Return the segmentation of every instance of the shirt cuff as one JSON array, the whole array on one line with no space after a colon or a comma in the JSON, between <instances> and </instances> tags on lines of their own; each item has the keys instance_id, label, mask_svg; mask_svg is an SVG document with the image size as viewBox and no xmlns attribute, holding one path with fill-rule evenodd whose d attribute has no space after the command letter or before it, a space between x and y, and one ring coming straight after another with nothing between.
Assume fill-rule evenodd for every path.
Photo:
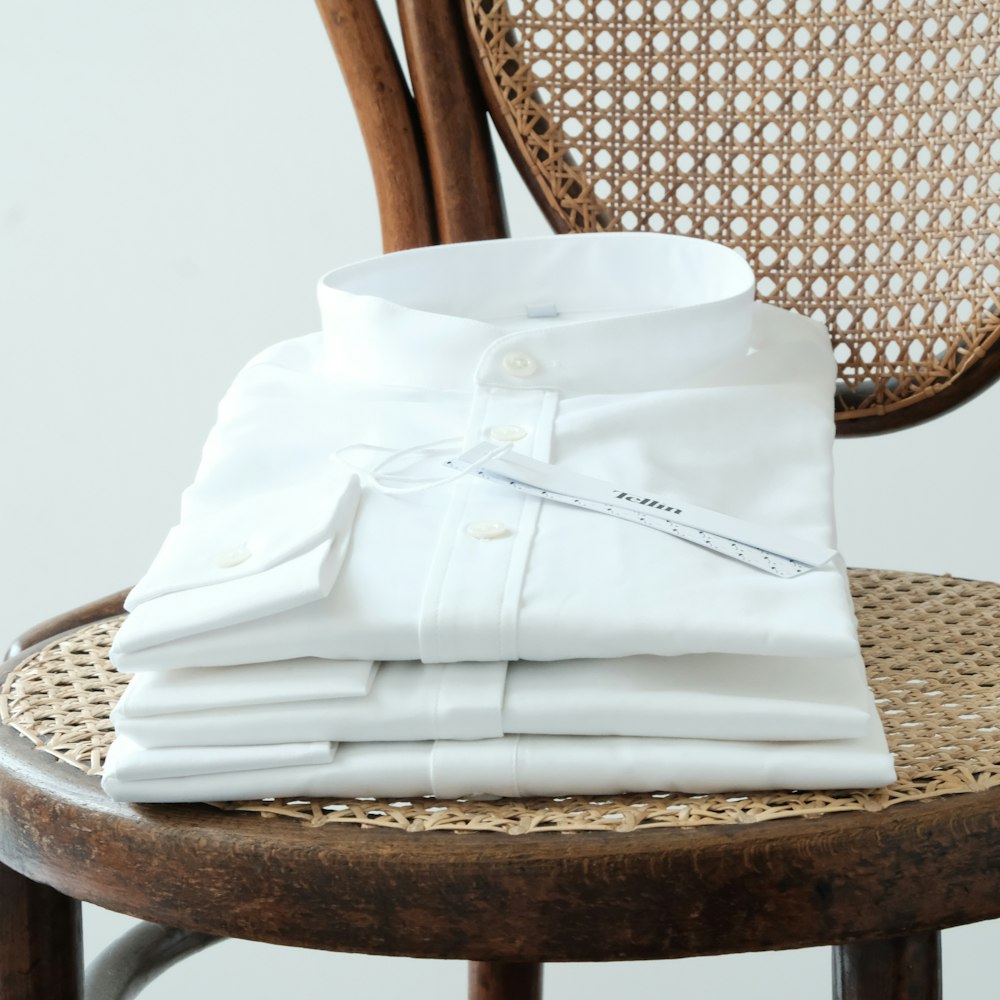
<instances>
[{"instance_id":1,"label":"shirt cuff","mask_svg":"<svg viewBox=\"0 0 1000 1000\"><path fill-rule=\"evenodd\" d=\"M280 613L319 600L329 594L345 560L360 495L358 476L333 471L327 479L255 494L239 504L219 506L224 515L202 517L190 508L182 522L172 530L147 574L130 594L125 606L130 612L112 647L112 660L119 669L131 671L130 654L165 643Z\"/></svg>"}]
</instances>

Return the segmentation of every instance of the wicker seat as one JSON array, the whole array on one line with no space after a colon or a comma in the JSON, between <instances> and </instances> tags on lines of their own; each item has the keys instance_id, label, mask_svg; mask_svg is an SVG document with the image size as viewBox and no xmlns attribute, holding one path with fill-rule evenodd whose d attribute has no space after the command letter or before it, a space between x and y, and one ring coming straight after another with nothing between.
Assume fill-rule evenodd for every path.
<instances>
[{"instance_id":1,"label":"wicker seat","mask_svg":"<svg viewBox=\"0 0 1000 1000\"><path fill-rule=\"evenodd\" d=\"M3 1000L80 1000L80 899L150 920L99 960L88 977L87 1000L123 999L177 958L225 936L335 950L469 960L471 995L479 1000L540 997L541 963L682 957L825 944L835 946L835 994L845 1000L928 1000L940 996L939 928L1000 916L1000 584L856 569L851 576L866 662L899 769L899 782L876 792L693 796L669 794L493 802L284 801L135 808L106 800L97 779L110 737L109 713L123 682L106 664L122 594L43 624L20 639L3 669L0 706L0 993ZM317 0L359 114L376 177L386 249L507 235L485 115L487 110L556 230L643 228L711 237L744 249L759 277L760 296L828 321L840 366L837 425L847 435L892 429L932 417L968 398L1000 374L995 112L1000 2L943 6L913 0L399 0L412 95L372 0Z\"/></svg>"}]
</instances>

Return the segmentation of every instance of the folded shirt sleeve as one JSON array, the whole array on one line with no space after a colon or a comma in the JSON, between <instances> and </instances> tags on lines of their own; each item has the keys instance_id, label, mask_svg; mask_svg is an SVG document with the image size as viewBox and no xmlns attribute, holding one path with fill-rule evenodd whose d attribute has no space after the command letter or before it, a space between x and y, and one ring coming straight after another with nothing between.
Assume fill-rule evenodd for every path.
<instances>
[{"instance_id":1,"label":"folded shirt sleeve","mask_svg":"<svg viewBox=\"0 0 1000 1000\"><path fill-rule=\"evenodd\" d=\"M130 593L124 607L129 611L167 594L225 584L249 577L260 577L274 568L349 534L361 490L357 475L332 467L301 482L252 491L215 510L194 510L169 532L154 561L138 585Z\"/></svg>"},{"instance_id":2,"label":"folded shirt sleeve","mask_svg":"<svg viewBox=\"0 0 1000 1000\"><path fill-rule=\"evenodd\" d=\"M150 750L136 746L126 737L119 736L105 759L103 775L111 781L127 782L177 778L290 767L304 767L328 764L334 759L337 746L328 742L304 742L266 746L236 746L208 748L189 746Z\"/></svg>"},{"instance_id":3,"label":"folded shirt sleeve","mask_svg":"<svg viewBox=\"0 0 1000 1000\"><path fill-rule=\"evenodd\" d=\"M329 661L305 658L252 665L194 670L152 671L136 675L113 710L112 717L137 718L177 713L203 713L216 709L281 706L302 702L323 703L330 699L357 699L369 694L378 667L374 661Z\"/></svg>"},{"instance_id":4,"label":"folded shirt sleeve","mask_svg":"<svg viewBox=\"0 0 1000 1000\"><path fill-rule=\"evenodd\" d=\"M127 598L125 608L131 612L116 641L115 656L175 639L261 617L315 601L329 593L344 561L361 493L358 476L338 462L324 442L329 430L316 411L318 387L309 376L258 359L241 372L219 406L219 417L207 440L195 480L182 497L180 522L169 531L151 566Z\"/></svg>"}]
</instances>

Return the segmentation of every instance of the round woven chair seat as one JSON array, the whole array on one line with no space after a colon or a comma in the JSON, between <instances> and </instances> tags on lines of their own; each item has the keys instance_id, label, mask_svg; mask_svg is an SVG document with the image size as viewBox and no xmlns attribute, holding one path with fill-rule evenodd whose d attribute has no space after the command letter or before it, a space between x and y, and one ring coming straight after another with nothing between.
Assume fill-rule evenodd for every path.
<instances>
[{"instance_id":1,"label":"round woven chair seat","mask_svg":"<svg viewBox=\"0 0 1000 1000\"><path fill-rule=\"evenodd\" d=\"M108 715L128 679L112 670L106 657L120 618L96 622L29 651L10 666L0 691L0 861L69 895L173 926L279 943L374 953L521 961L650 958L799 946L906 933L1000 915L1000 894L981 873L1000 861L997 810L1000 776L1000 585L946 577L854 570L851 579L869 676L897 764L897 783L879 790L688 795L665 792L613 796L491 801L290 800L140 807L110 802L100 790L98 775L113 734Z\"/></svg>"}]
</instances>

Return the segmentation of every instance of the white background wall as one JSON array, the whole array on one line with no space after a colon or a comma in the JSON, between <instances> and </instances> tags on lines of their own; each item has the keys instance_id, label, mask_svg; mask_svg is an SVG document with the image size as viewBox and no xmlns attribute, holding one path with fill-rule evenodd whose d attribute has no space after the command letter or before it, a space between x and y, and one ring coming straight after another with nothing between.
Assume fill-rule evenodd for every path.
<instances>
[{"instance_id":1,"label":"white background wall","mask_svg":"<svg viewBox=\"0 0 1000 1000\"><path fill-rule=\"evenodd\" d=\"M321 274L339 264L380 252L376 205L362 145L339 73L313 4L249 0L158 4L121 0L0 4L0 563L0 642L42 618L129 584L141 574L175 515L178 494L190 479L218 398L241 363L265 344L315 328L314 284ZM995 510L1000 473L992 429L1000 422L1000 387L938 422L894 436L838 443L836 454L841 545L850 563L1000 579ZM397 996L462 996L465 970L458 964L302 952L233 942L189 962L145 994L153 1000L174 996L264 998L299 987L313 995L363 990L370 1000ZM549 998L595 998L617 988L675 995L818 998L827 996L827 953L812 951L632 966L552 967L547 976ZM1000 927L985 924L945 934L947 1000L983 997L995 990L991 942L1000 938ZM505 162L511 227L518 236L545 232L541 218ZM87 949L100 948L128 920L88 908Z\"/></svg>"}]
</instances>

